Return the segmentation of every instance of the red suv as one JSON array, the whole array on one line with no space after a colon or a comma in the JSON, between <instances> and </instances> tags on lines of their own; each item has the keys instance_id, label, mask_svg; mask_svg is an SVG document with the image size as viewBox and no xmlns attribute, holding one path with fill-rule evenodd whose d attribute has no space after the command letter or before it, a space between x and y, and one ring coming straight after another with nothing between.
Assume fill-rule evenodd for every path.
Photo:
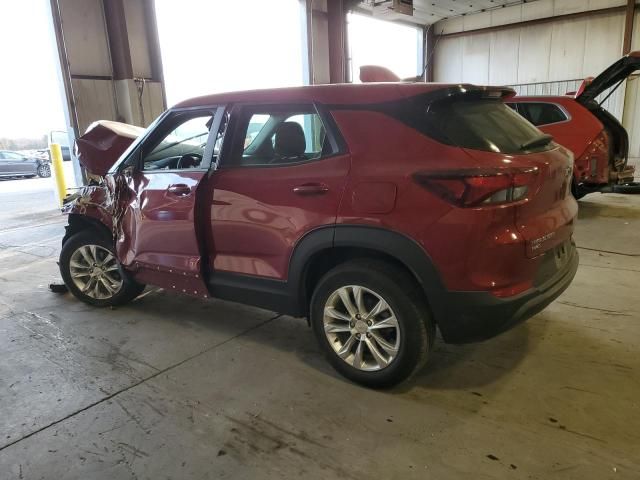
<instances>
[{"instance_id":1,"label":"red suv","mask_svg":"<svg viewBox=\"0 0 640 480\"><path fill-rule=\"evenodd\" d=\"M578 91L562 96L518 96L508 100L508 104L544 132L553 136L557 142L571 149L576 157L572 190L575 197L580 198L588 193L597 192L640 193L640 185L634 181L635 168L627 165L629 145L628 135L622 124L601 105L633 72L640 68L640 51L631 53L615 62L595 78L588 78L583 82ZM605 97L597 100L601 96Z\"/></svg>"},{"instance_id":2,"label":"red suv","mask_svg":"<svg viewBox=\"0 0 640 480\"><path fill-rule=\"evenodd\" d=\"M572 155L502 103L513 90L472 85L381 84L318 86L214 95L186 101L167 111L139 138L116 125L96 125L77 143L81 161L93 173L102 177L64 207L70 218L60 257L60 269L66 285L77 298L96 306L119 305L139 295L145 283L201 298L214 297L251 304L294 316L309 317L314 333L332 365L349 379L373 387L390 386L410 376L425 363L438 327L446 342L465 342L486 339L539 312L571 284L579 259L571 237L578 204L570 194Z\"/></svg>"}]
</instances>

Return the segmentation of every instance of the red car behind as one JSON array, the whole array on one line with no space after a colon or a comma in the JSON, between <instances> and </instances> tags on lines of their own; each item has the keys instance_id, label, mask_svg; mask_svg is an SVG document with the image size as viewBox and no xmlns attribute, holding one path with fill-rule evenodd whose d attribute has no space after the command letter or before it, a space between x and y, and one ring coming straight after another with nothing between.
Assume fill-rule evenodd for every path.
<instances>
[{"instance_id":1,"label":"red car behind","mask_svg":"<svg viewBox=\"0 0 640 480\"><path fill-rule=\"evenodd\" d=\"M592 192L640 193L640 186L634 182L634 168L627 165L629 145L628 134L620 122L601 106L605 99L596 101L597 97L611 87L616 88L632 73L640 67L640 52L633 52L614 63L594 79L586 79L575 95L555 96L517 96L507 100L508 104L541 130L553 136L555 141L567 147L574 153L575 161L572 190L576 199Z\"/></svg>"}]
</instances>

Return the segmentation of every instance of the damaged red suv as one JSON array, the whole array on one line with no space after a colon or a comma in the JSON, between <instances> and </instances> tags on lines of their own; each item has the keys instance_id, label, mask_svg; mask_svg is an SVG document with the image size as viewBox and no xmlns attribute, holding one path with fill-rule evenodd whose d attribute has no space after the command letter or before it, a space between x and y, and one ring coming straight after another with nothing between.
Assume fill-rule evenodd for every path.
<instances>
[{"instance_id":1,"label":"damaged red suv","mask_svg":"<svg viewBox=\"0 0 640 480\"><path fill-rule=\"evenodd\" d=\"M616 61L595 78L587 78L577 91L563 96L517 96L508 100L508 104L544 132L553 136L557 142L571 149L575 156L575 165L572 186L573 195L578 199L592 192L640 193L640 184L634 181L635 168L627 165L629 146L628 134L622 124L609 112L601 106L627 78L631 74L640 68L640 50L629 54Z\"/></svg>"},{"instance_id":2,"label":"damaged red suv","mask_svg":"<svg viewBox=\"0 0 640 480\"><path fill-rule=\"evenodd\" d=\"M349 379L373 387L391 386L407 378L427 361L438 327L446 343L484 340L539 312L565 290L575 275L579 259L571 237L578 204L570 193L573 154L552 141L502 102L513 90L478 86L386 83L380 84L319 86L215 95L186 101L167 111L138 138L115 125L96 125L77 143L81 161L98 179L64 206L69 219L60 257L60 269L66 285L77 298L96 306L119 305L137 296L147 284L201 298L213 297L250 304L294 316L308 317L320 345L332 365Z\"/></svg>"}]
</instances>

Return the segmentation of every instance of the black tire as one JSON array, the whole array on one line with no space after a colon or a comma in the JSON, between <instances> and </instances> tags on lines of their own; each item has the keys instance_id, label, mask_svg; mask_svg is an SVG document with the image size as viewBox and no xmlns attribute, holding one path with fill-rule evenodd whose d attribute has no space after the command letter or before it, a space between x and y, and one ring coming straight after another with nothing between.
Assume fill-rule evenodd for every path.
<instances>
[{"instance_id":1,"label":"black tire","mask_svg":"<svg viewBox=\"0 0 640 480\"><path fill-rule=\"evenodd\" d=\"M91 245L96 246L108 251L115 257L113 242L105 236L94 230L83 230L70 237L63 245L60 255L59 264L61 274L64 282L72 294L81 301L94 306L103 307L122 305L134 299L144 290L145 286L134 281L130 274L115 260L117 267L111 275L122 280L121 287L107 298L95 298L82 292L72 277L70 264L73 255L82 247ZM103 293L106 291L103 287Z\"/></svg>"},{"instance_id":2,"label":"black tire","mask_svg":"<svg viewBox=\"0 0 640 480\"><path fill-rule=\"evenodd\" d=\"M47 178L51 177L51 168L49 164L47 163L41 163L37 168L37 174L38 176L43 178Z\"/></svg>"},{"instance_id":3,"label":"black tire","mask_svg":"<svg viewBox=\"0 0 640 480\"><path fill-rule=\"evenodd\" d=\"M578 200L585 196L588 192L585 191L584 188L576 183L575 179L573 179L571 185L571 192L575 199Z\"/></svg>"},{"instance_id":4,"label":"black tire","mask_svg":"<svg viewBox=\"0 0 640 480\"><path fill-rule=\"evenodd\" d=\"M630 183L620 184L614 185L612 189L614 193L627 194L640 194L640 182L628 182Z\"/></svg>"},{"instance_id":5,"label":"black tire","mask_svg":"<svg viewBox=\"0 0 640 480\"><path fill-rule=\"evenodd\" d=\"M319 280L312 297L310 308L310 319L316 338L328 361L339 373L352 381L371 388L388 388L408 379L425 365L435 337L435 326L431 318L422 292L416 281L405 271L389 263L372 259L359 259L342 264L332 269ZM395 315L399 332L399 344L396 355L386 366L374 371L366 371L351 364L341 358L331 345L325 330L324 314L327 303L338 289L354 285L359 286L374 292L388 304ZM352 331L339 334L346 336L354 335L353 322L347 324ZM362 334L357 334L367 343ZM344 340L343 347L350 340ZM373 353L368 349L368 354Z\"/></svg>"}]
</instances>

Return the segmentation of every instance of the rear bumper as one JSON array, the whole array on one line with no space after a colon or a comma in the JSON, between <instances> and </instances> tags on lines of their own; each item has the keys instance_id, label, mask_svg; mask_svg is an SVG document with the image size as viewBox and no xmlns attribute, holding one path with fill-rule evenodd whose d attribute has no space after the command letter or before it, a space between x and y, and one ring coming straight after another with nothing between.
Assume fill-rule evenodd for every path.
<instances>
[{"instance_id":1,"label":"rear bumper","mask_svg":"<svg viewBox=\"0 0 640 480\"><path fill-rule=\"evenodd\" d=\"M569 286L577 271L579 260L578 253L575 246L571 244L568 260L549 278L537 286L521 294L507 298L498 298L487 292L445 292L446 313L438 325L445 341L449 343L465 343L483 340L497 335L526 320L541 311L560 295Z\"/></svg>"}]
</instances>

